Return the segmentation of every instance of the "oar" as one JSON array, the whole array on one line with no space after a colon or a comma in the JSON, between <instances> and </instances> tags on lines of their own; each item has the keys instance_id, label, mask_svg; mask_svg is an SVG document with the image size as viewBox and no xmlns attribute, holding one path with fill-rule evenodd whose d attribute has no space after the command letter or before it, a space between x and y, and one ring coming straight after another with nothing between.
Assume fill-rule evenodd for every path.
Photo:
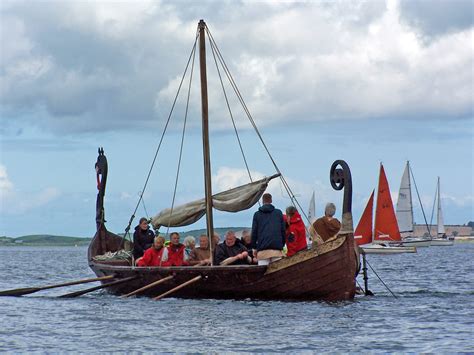
<instances>
[{"instance_id":1,"label":"oar","mask_svg":"<svg viewBox=\"0 0 474 355\"><path fill-rule=\"evenodd\" d=\"M120 279L109 283L103 284L99 286L94 287L83 290L78 291L58 296L60 298L72 298L101 289L124 283L137 278L139 276L132 276L126 278Z\"/></svg>"},{"instance_id":2,"label":"oar","mask_svg":"<svg viewBox=\"0 0 474 355\"><path fill-rule=\"evenodd\" d=\"M188 281L187 281L172 289L152 299L155 300L159 300L164 297L187 286L201 279L203 277L200 275L196 277Z\"/></svg>"},{"instance_id":3,"label":"oar","mask_svg":"<svg viewBox=\"0 0 474 355\"><path fill-rule=\"evenodd\" d=\"M127 298L131 296L135 295L150 288L154 287L169 280L173 278L174 276L171 275L159 280L153 282L136 290L129 293L125 295L121 296L121 298Z\"/></svg>"},{"instance_id":4,"label":"oar","mask_svg":"<svg viewBox=\"0 0 474 355\"><path fill-rule=\"evenodd\" d=\"M39 287L22 288L2 291L0 291L0 296L20 296L33 293L39 291L48 289L68 286L87 283L105 280L109 279L114 278L113 274L108 276L106 276L95 278L85 279L81 280L58 284Z\"/></svg>"}]
</instances>

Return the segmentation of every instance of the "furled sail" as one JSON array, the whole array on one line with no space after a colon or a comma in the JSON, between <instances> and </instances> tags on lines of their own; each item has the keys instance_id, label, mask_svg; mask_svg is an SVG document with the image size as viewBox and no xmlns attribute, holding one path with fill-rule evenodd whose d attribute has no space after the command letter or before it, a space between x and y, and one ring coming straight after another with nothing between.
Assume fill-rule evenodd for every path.
<instances>
[{"instance_id":1,"label":"furled sail","mask_svg":"<svg viewBox=\"0 0 474 355\"><path fill-rule=\"evenodd\" d=\"M236 212L248 209L254 205L258 201L265 191L270 180L281 175L279 173L272 176L213 195L212 198L213 207L221 211L230 212ZM189 225L197 221L205 214L206 209L205 198L182 205L174 207L172 210L168 208L161 211L156 216L152 218L151 223L156 230L162 226L177 227Z\"/></svg>"},{"instance_id":2,"label":"furled sail","mask_svg":"<svg viewBox=\"0 0 474 355\"><path fill-rule=\"evenodd\" d=\"M374 233L374 240L385 241L401 241L401 237L395 214L395 213L389 187L383 165L381 165L380 168L379 182L376 207Z\"/></svg>"},{"instance_id":3,"label":"furled sail","mask_svg":"<svg viewBox=\"0 0 474 355\"><path fill-rule=\"evenodd\" d=\"M437 234L439 235L443 235L446 233L445 230L444 224L442 211L440 199L440 180L438 176L438 187L437 191L438 195L437 197L438 201L437 216Z\"/></svg>"},{"instance_id":4,"label":"furled sail","mask_svg":"<svg viewBox=\"0 0 474 355\"><path fill-rule=\"evenodd\" d=\"M396 210L396 215L399 228L401 232L413 232L413 210L411 189L409 167L408 161L403 174L400 186Z\"/></svg>"},{"instance_id":5,"label":"furled sail","mask_svg":"<svg viewBox=\"0 0 474 355\"><path fill-rule=\"evenodd\" d=\"M373 191L364 210L360 220L354 233L354 238L357 244L357 245L361 245L368 244L372 242L372 231L373 211L374 191Z\"/></svg>"}]
</instances>

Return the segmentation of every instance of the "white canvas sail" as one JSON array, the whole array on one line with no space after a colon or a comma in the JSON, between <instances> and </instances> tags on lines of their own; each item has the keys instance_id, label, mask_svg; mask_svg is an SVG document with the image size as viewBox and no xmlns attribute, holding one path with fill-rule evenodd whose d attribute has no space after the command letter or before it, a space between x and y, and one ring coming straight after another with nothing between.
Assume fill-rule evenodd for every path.
<instances>
[{"instance_id":1,"label":"white canvas sail","mask_svg":"<svg viewBox=\"0 0 474 355\"><path fill-rule=\"evenodd\" d=\"M308 213L308 219L310 223L313 223L316 218L315 213L315 192L313 191L311 199L309 204Z\"/></svg>"},{"instance_id":2,"label":"white canvas sail","mask_svg":"<svg viewBox=\"0 0 474 355\"><path fill-rule=\"evenodd\" d=\"M280 175L279 174L266 178L244 185L222 192L212 196L213 207L221 211L232 212L238 212L252 207L258 201L265 191L269 181ZM176 227L185 226L193 223L200 219L205 214L206 208L205 198L182 205L174 207L172 210L168 208L161 211L156 216L152 218L151 222L154 228L157 229L162 226Z\"/></svg>"},{"instance_id":3,"label":"white canvas sail","mask_svg":"<svg viewBox=\"0 0 474 355\"><path fill-rule=\"evenodd\" d=\"M406 232L412 232L414 228L413 227L413 210L411 189L410 178L410 172L409 163L408 161L403 174L400 186L396 210L396 215L399 228L401 233Z\"/></svg>"},{"instance_id":4,"label":"white canvas sail","mask_svg":"<svg viewBox=\"0 0 474 355\"><path fill-rule=\"evenodd\" d=\"M444 235L445 233L445 229L444 224L442 211L440 199L440 180L438 176L438 189L437 187L438 194L437 198L438 198L437 218L437 234L440 235Z\"/></svg>"}]
</instances>

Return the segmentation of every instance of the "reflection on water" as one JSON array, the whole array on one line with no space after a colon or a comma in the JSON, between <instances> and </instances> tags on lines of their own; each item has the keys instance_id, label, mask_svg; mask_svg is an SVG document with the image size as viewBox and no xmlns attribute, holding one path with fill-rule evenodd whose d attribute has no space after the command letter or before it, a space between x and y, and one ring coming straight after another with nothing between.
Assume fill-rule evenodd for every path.
<instances>
[{"instance_id":1,"label":"reflection on water","mask_svg":"<svg viewBox=\"0 0 474 355\"><path fill-rule=\"evenodd\" d=\"M367 259L398 297L394 299L371 272L369 284L376 297L361 297L352 302L330 304L319 302L281 302L165 299L160 302L145 298L120 299L101 291L74 299L59 299L54 296L91 286L81 285L44 291L19 298L0 297L0 351L76 351L87 352L110 351L208 352L237 351L267 352L274 351L292 352L297 351L413 351L417 352L474 351L473 339L474 299L472 265L474 254L474 244L464 243L449 247L420 248L418 254L371 256ZM0 289L45 285L93 276L86 263L86 248L2 247L0 251Z\"/></svg>"}]
</instances>

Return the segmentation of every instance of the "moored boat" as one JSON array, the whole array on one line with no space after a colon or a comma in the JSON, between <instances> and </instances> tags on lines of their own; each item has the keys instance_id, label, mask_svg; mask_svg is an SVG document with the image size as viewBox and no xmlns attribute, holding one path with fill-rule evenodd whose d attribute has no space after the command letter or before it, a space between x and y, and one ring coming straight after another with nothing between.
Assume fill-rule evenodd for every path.
<instances>
[{"instance_id":1,"label":"moored boat","mask_svg":"<svg viewBox=\"0 0 474 355\"><path fill-rule=\"evenodd\" d=\"M413 236L414 228L413 206L411 184L411 170L409 161L408 160L401 180L396 209L396 216L402 239L401 241L403 246L428 247L431 245L431 237L425 238Z\"/></svg>"},{"instance_id":2,"label":"moored boat","mask_svg":"<svg viewBox=\"0 0 474 355\"><path fill-rule=\"evenodd\" d=\"M351 300L355 294L355 280L359 262L353 237L351 204L352 192L350 170L344 161L335 161L331 168L331 184L338 190L344 189L344 201L342 211L342 229L336 236L319 245L313 244L312 249L302 251L291 257L281 259L267 266L248 265L230 266L213 266L211 253L211 266L181 267L135 267L132 258L127 257L127 251L132 248L131 242L122 237L107 230L105 223L104 199L108 168L107 160L101 148L96 165L99 192L97 197L96 212L97 231L89 247L88 256L89 266L98 276L112 275L117 279L133 278L128 281L109 287L109 292L123 295L161 280L159 285L144 290L140 295L156 297L174 289L173 297L192 298L242 299L246 298L284 300L325 300L330 301ZM201 87L205 198L180 206L173 205L157 214L152 220L153 227L182 227L195 222L205 215L207 235L210 242L213 235L213 209L231 212L237 212L252 207L262 195L271 179L279 177L295 204L294 196L273 160L277 173L269 177L216 194L212 194L211 185L207 90L205 47L205 33L210 37L212 51L216 48L205 23L201 20L198 26L198 34L195 44L199 40ZM126 255L121 259L107 258L106 255ZM127 234L133 218L132 217L126 230ZM192 282L192 287L183 287Z\"/></svg>"},{"instance_id":3,"label":"moored boat","mask_svg":"<svg viewBox=\"0 0 474 355\"><path fill-rule=\"evenodd\" d=\"M436 196L437 204L437 236L431 239L431 245L436 246L450 246L454 245L454 236L446 236L446 231L444 225L443 215L442 210L440 196L440 179L438 176Z\"/></svg>"},{"instance_id":4,"label":"moored boat","mask_svg":"<svg viewBox=\"0 0 474 355\"><path fill-rule=\"evenodd\" d=\"M372 226L372 220L374 197L374 190L372 193L365 208L354 234L355 242L368 254L387 254L410 253L416 252L416 247L412 246L405 246L401 245L401 241L400 234L394 212L389 188L384 169L382 163L380 166L379 181L377 197L375 226Z\"/></svg>"}]
</instances>

